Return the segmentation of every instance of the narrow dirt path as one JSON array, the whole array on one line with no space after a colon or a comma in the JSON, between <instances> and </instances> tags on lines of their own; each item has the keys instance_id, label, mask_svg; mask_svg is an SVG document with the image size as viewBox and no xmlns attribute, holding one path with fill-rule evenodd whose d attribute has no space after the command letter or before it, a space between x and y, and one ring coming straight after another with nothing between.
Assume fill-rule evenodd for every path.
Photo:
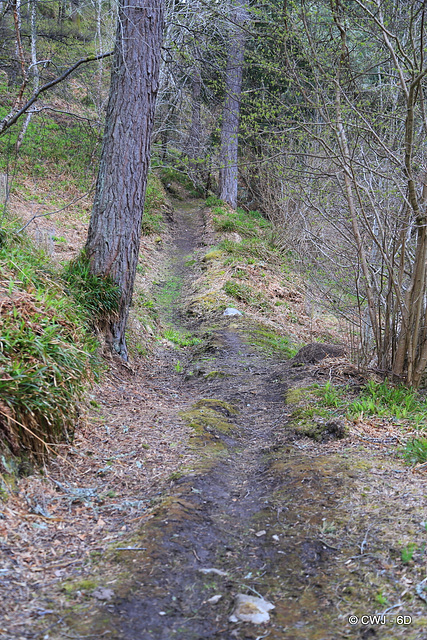
<instances>
[{"instance_id":1,"label":"narrow dirt path","mask_svg":"<svg viewBox=\"0 0 427 640\"><path fill-rule=\"evenodd\" d=\"M125 578L115 592L115 599L85 613L85 621L73 626L85 637L105 637L123 640L183 640L264 638L290 640L332 640L340 638L423 638L424 604L415 598L404 601L404 572L389 567L390 541L383 532L393 528L389 517L384 524L371 519L373 506L353 501L361 486L377 482L378 487L390 486L403 471L395 462L386 460L352 443L302 444L287 431L286 391L311 377L309 367L295 368L292 363L267 356L250 345L251 324L247 319L220 317L204 322L188 321L182 311L183 298L191 291L194 276L191 255L200 242L204 213L194 205L180 207L175 213L175 243L165 251L165 272L156 286L156 297L166 321L198 331L205 341L183 375L182 387L194 400L177 418L186 422L195 430L190 444L200 460L171 480L170 491L162 499L154 515L126 549L112 554ZM274 605L270 621L260 625L229 619L238 593L264 598ZM352 626L348 617L383 613L389 607L384 624L367 619ZM389 618L396 610L403 615L410 613L417 624L402 626ZM389 492L375 508L385 515L390 497ZM387 587L397 601L382 601L379 595ZM413 510L406 520L414 526Z\"/></svg>"}]
</instances>

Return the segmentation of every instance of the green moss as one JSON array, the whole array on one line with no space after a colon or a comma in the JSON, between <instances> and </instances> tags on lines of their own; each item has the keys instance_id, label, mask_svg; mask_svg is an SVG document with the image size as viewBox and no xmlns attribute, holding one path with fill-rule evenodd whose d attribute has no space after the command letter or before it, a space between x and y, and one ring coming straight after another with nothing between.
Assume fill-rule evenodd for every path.
<instances>
[{"instance_id":1,"label":"green moss","mask_svg":"<svg viewBox=\"0 0 427 640\"><path fill-rule=\"evenodd\" d=\"M205 380L221 379L229 376L230 375L224 372L215 370L210 372L204 376Z\"/></svg>"},{"instance_id":2,"label":"green moss","mask_svg":"<svg viewBox=\"0 0 427 640\"><path fill-rule=\"evenodd\" d=\"M212 409L218 412L223 413L227 416L237 415L239 412L234 406L224 401L216 399L208 398L199 400L194 406L195 409L206 408Z\"/></svg>"},{"instance_id":3,"label":"green moss","mask_svg":"<svg viewBox=\"0 0 427 640\"><path fill-rule=\"evenodd\" d=\"M180 347L193 346L201 343L201 339L197 337L192 335L191 333L174 329L168 329L164 331L164 338L179 346Z\"/></svg>"},{"instance_id":4,"label":"green moss","mask_svg":"<svg viewBox=\"0 0 427 640\"><path fill-rule=\"evenodd\" d=\"M99 585L96 581L92 579L85 579L78 581L67 581L62 584L62 590L68 594L72 594L78 591L87 593L93 591Z\"/></svg>"},{"instance_id":5,"label":"green moss","mask_svg":"<svg viewBox=\"0 0 427 640\"><path fill-rule=\"evenodd\" d=\"M216 249L208 252L202 259L203 262L208 262L216 260L221 260L224 256L224 252L218 249Z\"/></svg>"},{"instance_id":6,"label":"green moss","mask_svg":"<svg viewBox=\"0 0 427 640\"><path fill-rule=\"evenodd\" d=\"M180 414L189 427L193 430L194 434L191 438L193 447L202 451L210 462L209 465L213 464L214 458L217 454L221 454L227 450L227 446L224 440L224 436L228 435L234 430L236 430L236 425L225 418L237 414L237 409L231 405L220 400L210 399L203 399L194 404L191 409Z\"/></svg>"},{"instance_id":7,"label":"green moss","mask_svg":"<svg viewBox=\"0 0 427 640\"><path fill-rule=\"evenodd\" d=\"M288 390L286 394L286 403L289 404L298 403L306 399L312 395L313 386L308 387L299 387Z\"/></svg>"},{"instance_id":8,"label":"green moss","mask_svg":"<svg viewBox=\"0 0 427 640\"><path fill-rule=\"evenodd\" d=\"M231 423L225 420L223 415L215 410L204 407L198 409L194 409L182 413L181 415L191 428L195 431L197 435L218 434L228 434L235 426Z\"/></svg>"}]
</instances>

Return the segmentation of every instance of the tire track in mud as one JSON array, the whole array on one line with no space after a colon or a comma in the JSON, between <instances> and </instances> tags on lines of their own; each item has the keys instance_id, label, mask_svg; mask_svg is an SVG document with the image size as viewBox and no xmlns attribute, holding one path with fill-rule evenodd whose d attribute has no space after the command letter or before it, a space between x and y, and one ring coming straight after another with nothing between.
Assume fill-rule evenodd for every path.
<instances>
[{"instance_id":1,"label":"tire track in mud","mask_svg":"<svg viewBox=\"0 0 427 640\"><path fill-rule=\"evenodd\" d=\"M289 640L332 640L344 638L395 638L404 636L372 625L351 627L346 618L362 606L369 614L369 598L362 571L350 573L347 567L365 530L349 533L352 516L347 507L355 476L352 459L342 450L325 449L319 453L303 449L286 429L285 392L308 376L308 368L293 369L290 362L264 356L249 344L251 324L247 319L216 317L213 329L207 322L198 328L203 332L210 328L211 340L199 354L200 363L191 362L196 374L182 382L195 401L181 417L195 429L190 442L200 461L174 480L150 521L146 523L131 545L145 551L122 551L117 561L132 577L113 602L107 604L91 623L91 631L119 640L238 640L263 638ZM176 211L176 244L169 249L169 276L184 283L175 292L167 319L183 324L182 295L191 288L193 272L185 263L199 241L203 214L192 207ZM268 623L261 625L229 621L235 596L239 593L264 597L275 605ZM201 367L209 367L215 376L198 376ZM208 601L215 596L221 596L215 604ZM404 634L408 639L422 636Z\"/></svg>"}]
</instances>

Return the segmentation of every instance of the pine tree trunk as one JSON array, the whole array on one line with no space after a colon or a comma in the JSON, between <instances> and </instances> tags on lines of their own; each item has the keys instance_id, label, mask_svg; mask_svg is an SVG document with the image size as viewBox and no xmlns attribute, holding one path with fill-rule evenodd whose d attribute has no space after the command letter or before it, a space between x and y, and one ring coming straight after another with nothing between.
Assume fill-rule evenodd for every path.
<instances>
[{"instance_id":1,"label":"pine tree trunk","mask_svg":"<svg viewBox=\"0 0 427 640\"><path fill-rule=\"evenodd\" d=\"M140 245L141 223L150 155L150 146L159 74L160 53L163 33L164 0L126 0L120 0L117 34L103 146L94 202L86 246L86 252L94 273L112 277L120 287L121 293L118 317L110 320L103 329L110 347L124 359L128 359L125 334L129 308L131 301Z\"/></svg>"},{"instance_id":2,"label":"pine tree trunk","mask_svg":"<svg viewBox=\"0 0 427 640\"><path fill-rule=\"evenodd\" d=\"M238 136L240 116L240 104L242 84L243 65L245 48L245 33L238 28L231 31L227 63L225 85L225 99L221 131L220 171L219 176L220 198L226 202L235 209L237 205L238 173ZM234 22L240 24L246 19L245 11L239 3L236 7L234 15Z\"/></svg>"}]
</instances>

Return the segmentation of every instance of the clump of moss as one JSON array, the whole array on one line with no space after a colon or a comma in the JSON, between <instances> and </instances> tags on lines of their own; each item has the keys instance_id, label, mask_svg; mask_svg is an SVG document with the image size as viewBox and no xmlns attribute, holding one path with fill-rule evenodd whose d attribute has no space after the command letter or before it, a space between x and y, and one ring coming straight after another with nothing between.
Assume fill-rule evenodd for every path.
<instances>
[{"instance_id":1,"label":"clump of moss","mask_svg":"<svg viewBox=\"0 0 427 640\"><path fill-rule=\"evenodd\" d=\"M237 409L231 405L223 401L214 399L201 399L188 411L181 413L181 416L194 432L194 438L196 442L204 447L208 444L216 450L223 451L226 447L223 437L228 435L235 429L237 425L226 419L238 413Z\"/></svg>"},{"instance_id":2,"label":"clump of moss","mask_svg":"<svg viewBox=\"0 0 427 640\"><path fill-rule=\"evenodd\" d=\"M194 406L195 409L206 408L212 409L218 412L222 413L228 417L233 415L237 415L239 412L234 406L224 401L216 399L208 398L199 400Z\"/></svg>"},{"instance_id":3,"label":"clump of moss","mask_svg":"<svg viewBox=\"0 0 427 640\"><path fill-rule=\"evenodd\" d=\"M325 441L342 438L346 435L346 430L344 421L339 417L334 416L332 411L319 403L318 394L318 388L315 384L308 387L301 387L289 390L286 395L286 403L295 405L286 427L298 437L307 437L317 441Z\"/></svg>"}]
</instances>

